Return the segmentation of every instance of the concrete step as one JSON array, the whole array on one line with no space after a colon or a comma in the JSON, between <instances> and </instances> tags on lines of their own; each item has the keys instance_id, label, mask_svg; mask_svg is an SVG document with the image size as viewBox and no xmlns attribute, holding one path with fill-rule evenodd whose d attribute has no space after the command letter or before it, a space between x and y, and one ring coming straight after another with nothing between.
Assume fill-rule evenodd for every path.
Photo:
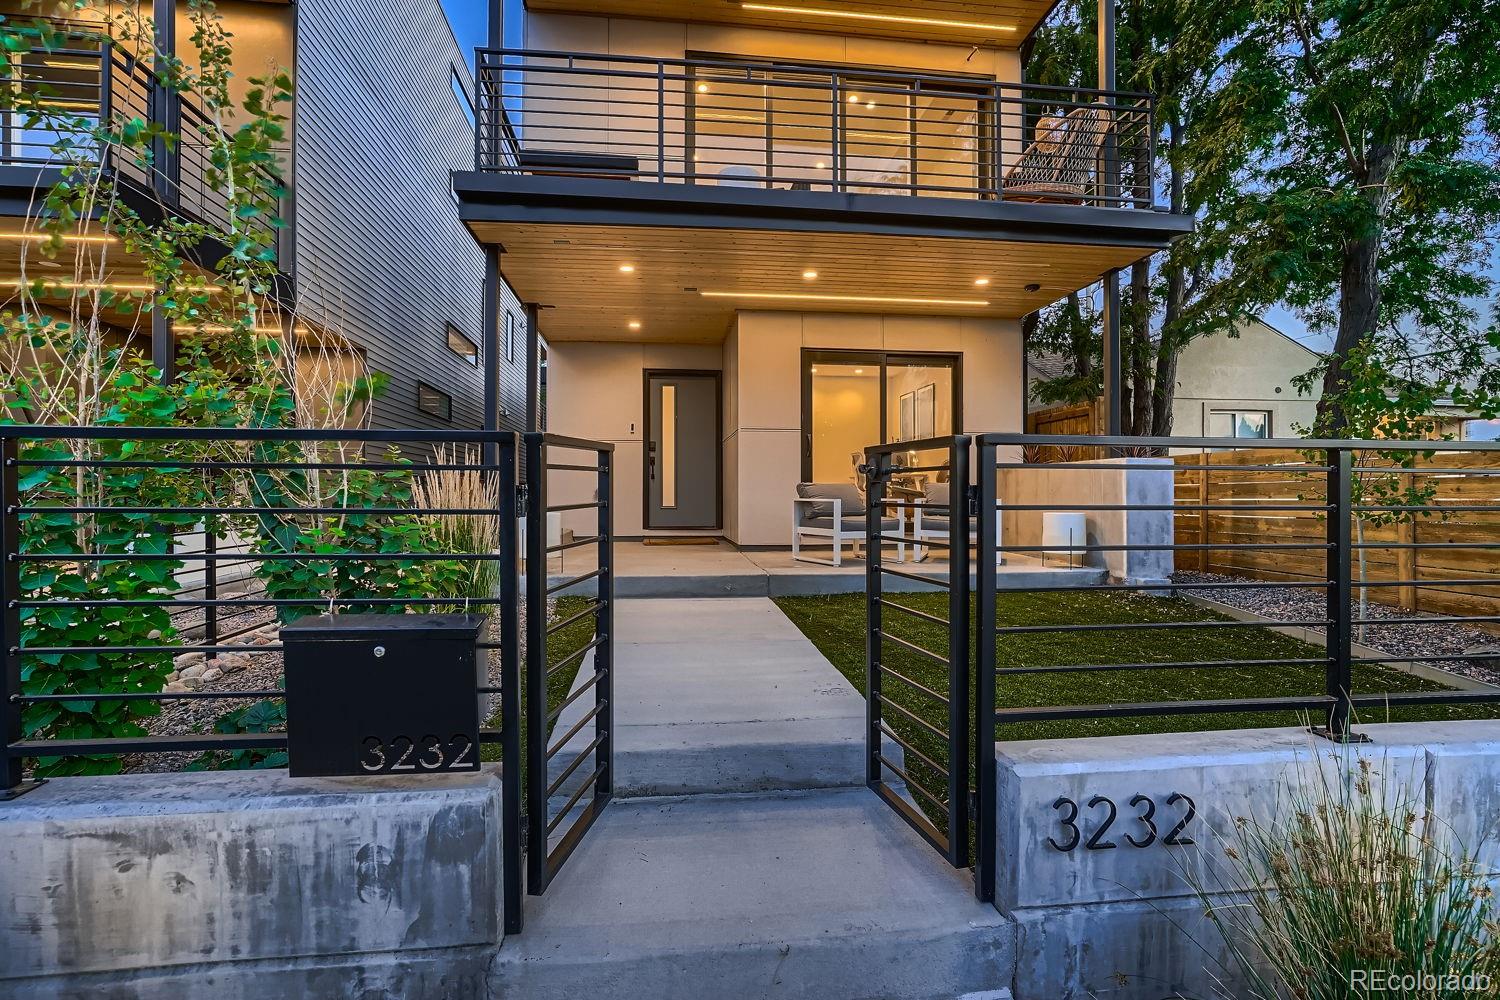
<instances>
[{"instance_id":1,"label":"concrete step","mask_svg":"<svg viewBox=\"0 0 1500 1000\"><path fill-rule=\"evenodd\" d=\"M531 898L524 933L507 939L491 972L496 994L538 1000L576 1000L579 996L689 1000L775 997L794 1000L948 1000L973 994L992 997L1009 986L1015 951L1015 929L991 906L974 900L970 875L953 869L874 794L862 788L751 796L712 796L613 802L542 898Z\"/></svg>"}]
</instances>

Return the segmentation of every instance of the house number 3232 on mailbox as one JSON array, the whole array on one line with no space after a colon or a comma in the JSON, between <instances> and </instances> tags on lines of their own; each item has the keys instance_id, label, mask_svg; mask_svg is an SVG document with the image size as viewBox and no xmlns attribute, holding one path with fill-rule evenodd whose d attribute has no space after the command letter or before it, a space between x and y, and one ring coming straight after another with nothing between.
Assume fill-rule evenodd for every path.
<instances>
[{"instance_id":1,"label":"house number 3232 on mailbox","mask_svg":"<svg viewBox=\"0 0 1500 1000\"><path fill-rule=\"evenodd\" d=\"M304 618L284 628L289 768L293 776L413 775L479 770L481 656L477 647L486 619L472 615L336 615Z\"/></svg>"}]
</instances>

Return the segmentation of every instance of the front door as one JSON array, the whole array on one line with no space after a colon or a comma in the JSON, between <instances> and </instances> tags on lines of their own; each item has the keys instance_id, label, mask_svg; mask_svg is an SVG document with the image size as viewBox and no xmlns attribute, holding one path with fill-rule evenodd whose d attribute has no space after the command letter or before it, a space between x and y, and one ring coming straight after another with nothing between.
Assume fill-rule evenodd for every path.
<instances>
[{"instance_id":1,"label":"front door","mask_svg":"<svg viewBox=\"0 0 1500 1000\"><path fill-rule=\"evenodd\" d=\"M646 372L645 528L650 529L715 529L720 527L720 375L716 372Z\"/></svg>"}]
</instances>

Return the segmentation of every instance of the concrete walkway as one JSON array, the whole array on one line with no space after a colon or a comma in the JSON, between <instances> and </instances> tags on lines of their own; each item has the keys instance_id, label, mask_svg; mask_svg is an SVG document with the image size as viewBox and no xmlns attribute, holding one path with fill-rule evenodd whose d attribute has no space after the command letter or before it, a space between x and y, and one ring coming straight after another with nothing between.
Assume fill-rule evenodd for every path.
<instances>
[{"instance_id":1,"label":"concrete walkway","mask_svg":"<svg viewBox=\"0 0 1500 1000\"><path fill-rule=\"evenodd\" d=\"M615 609L615 792L623 797L721 792L743 792L863 785L864 701L850 684L768 598L691 598L621 601ZM593 703L587 696L568 707L556 730L564 733ZM580 747L593 737L587 729L574 740ZM562 752L556 759L565 766L573 754ZM578 675L585 680L592 674L587 663Z\"/></svg>"}]
</instances>

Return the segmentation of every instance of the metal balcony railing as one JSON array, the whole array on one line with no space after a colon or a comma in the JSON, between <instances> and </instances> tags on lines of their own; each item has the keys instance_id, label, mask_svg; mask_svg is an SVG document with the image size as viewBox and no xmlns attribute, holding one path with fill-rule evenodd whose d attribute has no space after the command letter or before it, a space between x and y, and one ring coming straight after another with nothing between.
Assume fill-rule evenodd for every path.
<instances>
[{"instance_id":1,"label":"metal balcony railing","mask_svg":"<svg viewBox=\"0 0 1500 1000\"><path fill-rule=\"evenodd\" d=\"M109 174L156 194L166 206L206 225L221 227L230 219L227 194L211 180L214 152L206 136L212 118L195 101L174 94L175 121L165 124L180 137L174 148L148 162L112 148L98 149L91 132L101 122L151 121L157 117L157 81L151 67L123 46L99 34L99 26L56 20L51 25L66 38L66 47L57 46L55 37L26 51L12 52L0 75L0 164L41 167L102 158ZM252 233L259 245L272 246L277 241L277 230L266 220ZM274 170L263 170L259 181L271 189L281 185Z\"/></svg>"},{"instance_id":2,"label":"metal balcony railing","mask_svg":"<svg viewBox=\"0 0 1500 1000\"><path fill-rule=\"evenodd\" d=\"M478 52L478 167L482 171L622 179L711 186L1155 208L1155 152L1152 99L1143 94L1043 87L962 76L731 59L662 59L492 48Z\"/></svg>"}]
</instances>

